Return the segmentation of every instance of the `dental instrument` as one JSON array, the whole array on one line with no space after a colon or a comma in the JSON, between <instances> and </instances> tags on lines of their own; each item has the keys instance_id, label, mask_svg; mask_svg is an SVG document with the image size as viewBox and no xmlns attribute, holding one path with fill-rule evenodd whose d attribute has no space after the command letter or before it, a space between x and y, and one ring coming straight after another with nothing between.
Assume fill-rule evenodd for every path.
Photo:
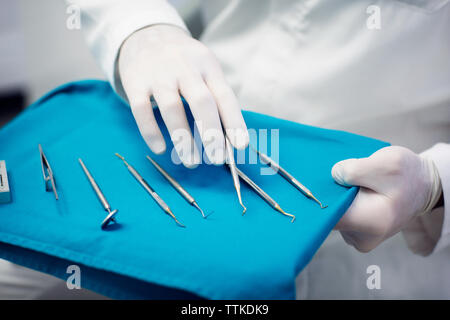
<instances>
[{"instance_id":1,"label":"dental instrument","mask_svg":"<svg viewBox=\"0 0 450 320\"><path fill-rule=\"evenodd\" d=\"M143 178L132 166L128 164L126 160L120 154L116 153L115 155L123 161L128 170L135 178L141 185L151 196L164 212L172 217L177 224L178 225L182 227L185 227L182 223L178 221L174 214L172 212L170 208L155 191Z\"/></svg>"},{"instance_id":2,"label":"dental instrument","mask_svg":"<svg viewBox=\"0 0 450 320\"><path fill-rule=\"evenodd\" d=\"M78 160L86 176L103 207L108 213L107 217L102 221L101 225L101 229L105 229L109 224L111 221L116 222L115 217L118 211L117 209L113 210L111 210L111 206L110 205L106 199L100 188L87 168L83 162L80 158Z\"/></svg>"},{"instance_id":3,"label":"dental instrument","mask_svg":"<svg viewBox=\"0 0 450 320\"><path fill-rule=\"evenodd\" d=\"M244 215L247 209L244 205L242 201L240 186L239 178L237 173L237 169L234 157L234 152L228 137L224 133L225 139L225 144L227 155L227 163L230 169L233 180L233 183L236 190L240 205L242 206L243 210L242 215Z\"/></svg>"},{"instance_id":4,"label":"dental instrument","mask_svg":"<svg viewBox=\"0 0 450 320\"><path fill-rule=\"evenodd\" d=\"M59 198L56 187L56 184L53 172L51 167L43 151L41 144L38 145L40 153L41 164L43 175L45 186L45 190L48 191L52 190L57 201ZM49 183L50 182L51 187L50 189Z\"/></svg>"},{"instance_id":5,"label":"dental instrument","mask_svg":"<svg viewBox=\"0 0 450 320\"><path fill-rule=\"evenodd\" d=\"M252 150L258 154L260 158L264 163L268 164L277 172L284 178L299 190L306 196L310 198L316 202L320 205L321 209L327 208L329 206L323 206L321 202L313 195L311 191L302 184L289 173L278 164L272 159L268 156L263 153L252 147L251 148Z\"/></svg>"},{"instance_id":6,"label":"dental instrument","mask_svg":"<svg viewBox=\"0 0 450 320\"><path fill-rule=\"evenodd\" d=\"M188 203L198 209L202 215L203 218L207 218L206 217L203 211L199 206L194 198L166 171L154 160L149 156L147 154L147 158L152 164L161 174L175 189Z\"/></svg>"},{"instance_id":7,"label":"dental instrument","mask_svg":"<svg viewBox=\"0 0 450 320\"><path fill-rule=\"evenodd\" d=\"M8 180L6 165L6 163L4 160L0 160L0 204L5 203L7 203L11 201L11 195Z\"/></svg>"},{"instance_id":8,"label":"dental instrument","mask_svg":"<svg viewBox=\"0 0 450 320\"><path fill-rule=\"evenodd\" d=\"M276 210L286 216L288 216L292 218L291 222L294 222L295 218L295 216L284 211L278 203L274 200L261 188L252 180L245 174L239 169L236 166L236 171L240 178L241 178L252 188L270 205Z\"/></svg>"}]
</instances>

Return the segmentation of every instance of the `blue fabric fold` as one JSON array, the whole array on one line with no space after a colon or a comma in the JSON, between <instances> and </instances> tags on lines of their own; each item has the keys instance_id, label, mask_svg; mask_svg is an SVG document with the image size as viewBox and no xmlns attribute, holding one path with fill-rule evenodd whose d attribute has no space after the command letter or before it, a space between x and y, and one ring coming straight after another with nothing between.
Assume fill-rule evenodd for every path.
<instances>
[{"instance_id":1,"label":"blue fabric fold","mask_svg":"<svg viewBox=\"0 0 450 320\"><path fill-rule=\"evenodd\" d=\"M286 211L297 215L295 223L275 211L242 181L242 195L248 210L243 217L229 171L222 166L203 164L191 170L171 161L172 145L158 110L154 112L166 138L168 150L164 155L151 155L193 195L203 210L214 213L206 220L173 189L144 157L151 152L142 139L129 109L113 92L107 82L94 80L66 84L45 95L13 121L0 130L0 158L7 161L12 193L12 203L0 205L0 257L63 278L67 276L63 271L66 264L78 264L87 271L81 286L117 298L162 298L175 297L198 297L212 299L295 299L295 277L306 265L354 199L358 188L344 188L335 183L330 175L333 164L347 158L366 157L388 143L349 133L307 126L251 112L243 112L248 127L258 134L267 129L268 142L279 134L279 163L329 206L325 210L303 195L279 175L260 175L265 164L248 164L251 151L245 151L246 163L237 165L280 204ZM105 214L78 163L77 158L82 159L99 184L113 208L119 208L118 224L103 232L99 227ZM187 228L179 228L157 205L129 173L121 161L113 155L120 152L157 191ZM38 148L40 142L53 169L60 197L58 201L44 188ZM251 135L251 144L256 145L258 135ZM269 156L276 149L268 149ZM194 121L189 113L191 127Z\"/></svg>"}]
</instances>

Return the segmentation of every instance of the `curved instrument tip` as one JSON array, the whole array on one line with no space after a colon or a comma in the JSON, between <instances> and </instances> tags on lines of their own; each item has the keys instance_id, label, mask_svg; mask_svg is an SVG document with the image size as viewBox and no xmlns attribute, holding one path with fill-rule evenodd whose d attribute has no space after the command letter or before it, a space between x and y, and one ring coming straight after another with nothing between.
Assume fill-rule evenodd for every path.
<instances>
[{"instance_id":1,"label":"curved instrument tip","mask_svg":"<svg viewBox=\"0 0 450 320\"><path fill-rule=\"evenodd\" d=\"M242 203L243 202L240 203L243 209L242 215L244 215L246 213L247 209Z\"/></svg>"},{"instance_id":2,"label":"curved instrument tip","mask_svg":"<svg viewBox=\"0 0 450 320\"><path fill-rule=\"evenodd\" d=\"M319 204L321 209L324 209L328 207L328 205L324 205L326 206L322 205L322 204L318 199L311 194L309 195L311 199L312 199L318 204Z\"/></svg>"},{"instance_id":3,"label":"curved instrument tip","mask_svg":"<svg viewBox=\"0 0 450 320\"><path fill-rule=\"evenodd\" d=\"M191 203L193 204L192 205L197 208L200 212L203 218L205 219L208 217L206 216L205 215L203 211L195 201Z\"/></svg>"},{"instance_id":4,"label":"curved instrument tip","mask_svg":"<svg viewBox=\"0 0 450 320\"><path fill-rule=\"evenodd\" d=\"M172 217L172 218L176 223L178 225L181 227L185 228L186 226L180 222L178 220L171 210L171 209L167 207L167 208L163 210Z\"/></svg>"},{"instance_id":5,"label":"curved instrument tip","mask_svg":"<svg viewBox=\"0 0 450 320\"><path fill-rule=\"evenodd\" d=\"M119 158L124 161L125 160L124 157L117 153L114 154Z\"/></svg>"},{"instance_id":6,"label":"curved instrument tip","mask_svg":"<svg viewBox=\"0 0 450 320\"><path fill-rule=\"evenodd\" d=\"M279 206L278 205L277 210L283 214L283 215L288 216L292 218L291 221L291 223L295 221L294 220L297 218L295 216L291 214L286 212Z\"/></svg>"},{"instance_id":7,"label":"curved instrument tip","mask_svg":"<svg viewBox=\"0 0 450 320\"><path fill-rule=\"evenodd\" d=\"M186 226L177 220L174 221L178 224L177 225L183 228L186 228Z\"/></svg>"}]
</instances>

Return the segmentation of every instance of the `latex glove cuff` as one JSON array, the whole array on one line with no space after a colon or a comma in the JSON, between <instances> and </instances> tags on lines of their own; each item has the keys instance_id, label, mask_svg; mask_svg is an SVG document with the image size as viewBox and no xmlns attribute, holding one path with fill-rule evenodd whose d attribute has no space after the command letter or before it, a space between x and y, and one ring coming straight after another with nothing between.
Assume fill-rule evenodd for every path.
<instances>
[{"instance_id":1,"label":"latex glove cuff","mask_svg":"<svg viewBox=\"0 0 450 320\"><path fill-rule=\"evenodd\" d=\"M431 212L439 201L442 195L442 186L438 170L435 164L432 159L424 155L420 155L421 159L422 158L425 169L429 176L431 184L427 198L425 198L429 200L425 204L422 210L417 213L417 217Z\"/></svg>"}]
</instances>

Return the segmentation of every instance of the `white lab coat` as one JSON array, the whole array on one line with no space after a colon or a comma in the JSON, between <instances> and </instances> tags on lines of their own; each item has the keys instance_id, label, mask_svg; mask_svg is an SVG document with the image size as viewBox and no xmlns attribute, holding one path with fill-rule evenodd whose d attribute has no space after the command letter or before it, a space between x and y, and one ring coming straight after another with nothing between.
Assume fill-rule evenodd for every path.
<instances>
[{"instance_id":1,"label":"white lab coat","mask_svg":"<svg viewBox=\"0 0 450 320\"><path fill-rule=\"evenodd\" d=\"M332 233L310 263L297 279L297 298L450 298L450 180L450 145L436 143L450 141L450 0L383 0L374 2L367 0L209 0L203 2L203 12L207 27L201 39L217 56L231 85L235 91L243 108L298 122L359 133L408 147L417 152L425 151L436 162L441 178L446 206L418 219L404 232L388 240L368 254L359 253L344 243L338 233ZM128 35L142 27L162 23L185 27L175 10L163 0L129 0L125 1L91 0L77 0L72 2L80 5L83 14L82 25L93 53L118 93L123 96L123 91L117 75L116 58L121 45ZM366 270L369 265L379 265L381 272L381 289L369 290L366 285L367 276ZM372 10L380 9L380 29L370 29L367 24L377 19ZM423 257L411 251L429 256Z\"/></svg>"}]
</instances>

